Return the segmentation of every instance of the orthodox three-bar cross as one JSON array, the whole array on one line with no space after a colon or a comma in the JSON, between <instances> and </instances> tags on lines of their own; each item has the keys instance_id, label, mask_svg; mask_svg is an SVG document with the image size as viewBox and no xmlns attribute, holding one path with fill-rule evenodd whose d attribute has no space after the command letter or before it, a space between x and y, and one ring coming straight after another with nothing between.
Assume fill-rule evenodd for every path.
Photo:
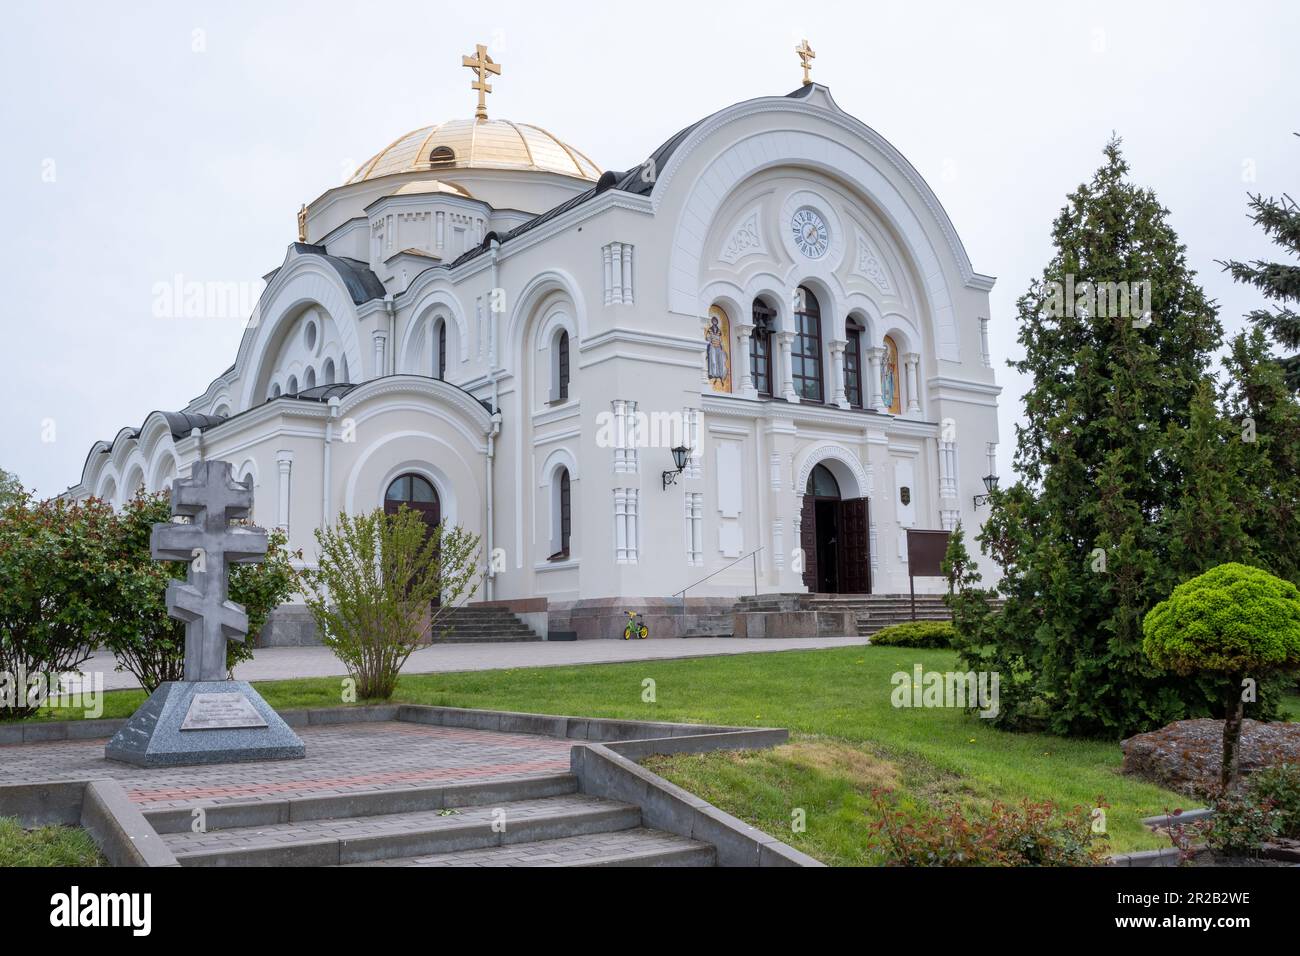
<instances>
[{"instance_id":1,"label":"orthodox three-bar cross","mask_svg":"<svg viewBox=\"0 0 1300 956\"><path fill-rule=\"evenodd\" d=\"M252 476L239 483L233 480L229 461L203 461L193 464L191 478L175 480L171 492L172 514L189 517L190 523L154 523L150 540L152 557L159 560L183 560L188 562L187 582L171 580L165 593L169 615L186 623L184 679L188 681L219 681L227 679L226 650L228 640L244 641L249 622L243 607L229 600L228 566L261 561L269 547L265 529L231 524L231 520L248 517L253 503Z\"/></svg>"},{"instance_id":2,"label":"orthodox three-bar cross","mask_svg":"<svg viewBox=\"0 0 1300 956\"><path fill-rule=\"evenodd\" d=\"M476 53L474 57L462 56L462 65L475 70L476 78L471 84L471 89L478 91L478 101L476 111L476 119L487 119L486 94L492 92L492 87L488 80L488 74L501 75L501 66L490 57L485 44L476 44Z\"/></svg>"}]
</instances>

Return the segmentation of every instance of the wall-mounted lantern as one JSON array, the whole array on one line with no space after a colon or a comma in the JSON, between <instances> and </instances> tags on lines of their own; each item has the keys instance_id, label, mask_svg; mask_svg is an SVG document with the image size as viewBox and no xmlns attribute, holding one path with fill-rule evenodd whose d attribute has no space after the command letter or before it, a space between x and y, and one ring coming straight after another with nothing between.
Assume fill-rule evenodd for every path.
<instances>
[{"instance_id":1,"label":"wall-mounted lantern","mask_svg":"<svg viewBox=\"0 0 1300 956\"><path fill-rule=\"evenodd\" d=\"M984 477L982 480L988 494L974 496L973 500L974 508L978 509L981 505L990 502L992 493L997 491L999 480L998 476L991 474Z\"/></svg>"},{"instance_id":2,"label":"wall-mounted lantern","mask_svg":"<svg viewBox=\"0 0 1300 956\"><path fill-rule=\"evenodd\" d=\"M675 471L669 470L662 472L663 489L676 482L678 475L684 470L689 452L689 449L684 446L677 446L672 449L672 453L676 469Z\"/></svg>"}]
</instances>

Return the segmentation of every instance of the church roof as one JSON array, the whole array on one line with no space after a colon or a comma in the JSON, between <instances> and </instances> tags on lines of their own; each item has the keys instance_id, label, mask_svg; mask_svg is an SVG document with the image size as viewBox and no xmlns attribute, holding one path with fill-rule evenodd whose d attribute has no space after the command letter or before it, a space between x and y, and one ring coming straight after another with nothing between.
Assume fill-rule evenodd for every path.
<instances>
[{"instance_id":1,"label":"church roof","mask_svg":"<svg viewBox=\"0 0 1300 956\"><path fill-rule=\"evenodd\" d=\"M459 119L417 129L402 136L361 165L347 181L349 185L396 174L449 169L498 169L542 171L593 181L600 176L601 170L584 154L540 127L498 119Z\"/></svg>"},{"instance_id":2,"label":"church roof","mask_svg":"<svg viewBox=\"0 0 1300 956\"><path fill-rule=\"evenodd\" d=\"M546 223L611 188L639 195L649 195L655 186L656 176L644 176L644 170L660 171L665 168L672 155L694 130L716 114L711 114L679 131L663 143L642 163L622 172L607 171L600 176L595 186L503 233L489 233L481 244L467 251L450 264L452 268L476 257L487 250L493 236L502 244ZM790 98L806 98L813 89L813 85L804 85L786 95Z\"/></svg>"}]
</instances>

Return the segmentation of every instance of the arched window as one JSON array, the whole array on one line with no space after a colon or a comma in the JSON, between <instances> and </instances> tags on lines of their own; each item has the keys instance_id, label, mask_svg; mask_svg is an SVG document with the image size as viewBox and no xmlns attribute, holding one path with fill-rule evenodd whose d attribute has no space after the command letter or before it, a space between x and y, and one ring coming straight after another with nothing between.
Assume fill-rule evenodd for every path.
<instances>
[{"instance_id":1,"label":"arched window","mask_svg":"<svg viewBox=\"0 0 1300 956\"><path fill-rule=\"evenodd\" d=\"M551 341L551 371L552 379L549 400L554 403L567 401L569 396L570 374L569 338L567 330L561 329L553 334Z\"/></svg>"},{"instance_id":2,"label":"arched window","mask_svg":"<svg viewBox=\"0 0 1300 956\"><path fill-rule=\"evenodd\" d=\"M269 398L274 399L280 397L282 393L281 387L279 383L273 383L271 388Z\"/></svg>"},{"instance_id":3,"label":"arched window","mask_svg":"<svg viewBox=\"0 0 1300 956\"><path fill-rule=\"evenodd\" d=\"M455 162L455 151L450 147L445 145L436 147L430 152L429 163L431 167L444 167L453 165Z\"/></svg>"},{"instance_id":4,"label":"arched window","mask_svg":"<svg viewBox=\"0 0 1300 956\"><path fill-rule=\"evenodd\" d=\"M822 464L818 464L813 469L808 478L805 493L814 497L839 499L841 495L838 483L829 469Z\"/></svg>"},{"instance_id":5,"label":"arched window","mask_svg":"<svg viewBox=\"0 0 1300 956\"><path fill-rule=\"evenodd\" d=\"M553 480L553 528L552 541L553 553L549 556L549 560L564 560L570 556L570 547L572 520L570 475L567 468L560 467Z\"/></svg>"},{"instance_id":6,"label":"arched window","mask_svg":"<svg viewBox=\"0 0 1300 956\"><path fill-rule=\"evenodd\" d=\"M795 334L791 354L793 387L800 401L823 402L823 390L820 311L818 302L812 291L802 286L797 290L795 301Z\"/></svg>"},{"instance_id":7,"label":"arched window","mask_svg":"<svg viewBox=\"0 0 1300 956\"><path fill-rule=\"evenodd\" d=\"M435 359L435 377L441 380L445 378L446 364L447 326L445 321L438 322L437 337L437 347Z\"/></svg>"},{"instance_id":8,"label":"arched window","mask_svg":"<svg viewBox=\"0 0 1300 956\"><path fill-rule=\"evenodd\" d=\"M437 491L429 480L419 474L405 474L393 480L388 487L385 494L385 512L394 513L404 505L421 512L427 524L436 525L439 519L440 504Z\"/></svg>"},{"instance_id":9,"label":"arched window","mask_svg":"<svg viewBox=\"0 0 1300 956\"><path fill-rule=\"evenodd\" d=\"M752 315L754 329L750 339L750 364L753 383L759 395L772 396L772 336L775 325L775 311L761 299L756 299L753 304Z\"/></svg>"},{"instance_id":10,"label":"arched window","mask_svg":"<svg viewBox=\"0 0 1300 956\"><path fill-rule=\"evenodd\" d=\"M336 378L335 364L332 358L326 360L323 367L322 375L324 384L329 385L335 384Z\"/></svg>"},{"instance_id":11,"label":"arched window","mask_svg":"<svg viewBox=\"0 0 1300 956\"><path fill-rule=\"evenodd\" d=\"M314 388L316 385L316 373L313 367L308 367L304 375L304 389Z\"/></svg>"},{"instance_id":12,"label":"arched window","mask_svg":"<svg viewBox=\"0 0 1300 956\"><path fill-rule=\"evenodd\" d=\"M863 327L855 317L848 317L846 324L846 344L844 356L845 389L847 399L851 407L860 408L864 407L863 383L861 372L861 342Z\"/></svg>"},{"instance_id":13,"label":"arched window","mask_svg":"<svg viewBox=\"0 0 1300 956\"><path fill-rule=\"evenodd\" d=\"M298 391L298 382L296 376L291 375L287 382L285 390L287 395L296 395Z\"/></svg>"}]
</instances>

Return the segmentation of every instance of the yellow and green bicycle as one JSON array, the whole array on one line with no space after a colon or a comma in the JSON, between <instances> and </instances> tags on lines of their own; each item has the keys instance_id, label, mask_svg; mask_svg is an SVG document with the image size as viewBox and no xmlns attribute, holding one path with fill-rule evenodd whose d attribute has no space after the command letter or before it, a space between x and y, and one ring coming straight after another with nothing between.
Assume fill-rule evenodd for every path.
<instances>
[{"instance_id":1,"label":"yellow and green bicycle","mask_svg":"<svg viewBox=\"0 0 1300 956\"><path fill-rule=\"evenodd\" d=\"M643 623L642 616L638 613L634 611L625 611L629 621L624 628L623 639L628 640L635 638L644 639L648 638L648 627Z\"/></svg>"}]
</instances>

